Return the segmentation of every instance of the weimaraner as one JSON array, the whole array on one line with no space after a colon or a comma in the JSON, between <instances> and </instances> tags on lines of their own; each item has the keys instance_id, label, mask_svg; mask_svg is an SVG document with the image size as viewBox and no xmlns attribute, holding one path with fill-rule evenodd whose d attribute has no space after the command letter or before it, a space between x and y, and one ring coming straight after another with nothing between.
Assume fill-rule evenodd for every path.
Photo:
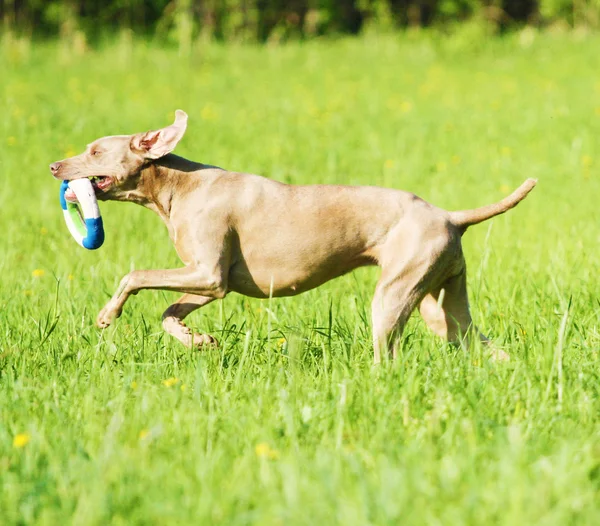
<instances>
[{"instance_id":1,"label":"weimaraner","mask_svg":"<svg viewBox=\"0 0 600 526\"><path fill-rule=\"evenodd\" d=\"M136 270L124 276L115 294L97 316L97 326L104 328L119 316L128 297L143 289L161 289L185 293L163 313L163 328L188 347L217 344L214 338L206 334L194 334L182 321L193 311L233 291L250 297L263 298L297 295L362 266L377 265L382 269L372 303L372 317L375 363L385 356L396 356L405 322L417 305L428 326L441 337L460 343L472 333L488 344L487 338L472 325L466 286L466 268L460 238L469 226L485 221L516 206L534 188L536 181L528 178L514 193L496 203L472 210L448 212L430 204L411 193L372 186L288 185L255 175L232 172L184 159L171 153L182 138L187 126L187 114L177 109L175 123L162 129L138 134L103 137L90 144L82 154L49 165L53 177L62 180L92 178L98 200L132 201L156 212L162 219L185 267L166 270ZM501 350L494 350L495 357L508 358ZM66 199L75 200L75 194L67 191Z\"/></svg>"}]
</instances>

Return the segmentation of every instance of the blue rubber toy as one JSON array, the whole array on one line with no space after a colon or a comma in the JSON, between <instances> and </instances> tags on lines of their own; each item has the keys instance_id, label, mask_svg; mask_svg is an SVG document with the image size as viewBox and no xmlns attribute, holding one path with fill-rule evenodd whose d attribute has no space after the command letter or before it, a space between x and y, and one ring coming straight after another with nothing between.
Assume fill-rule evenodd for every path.
<instances>
[{"instance_id":1,"label":"blue rubber toy","mask_svg":"<svg viewBox=\"0 0 600 526\"><path fill-rule=\"evenodd\" d=\"M105 238L102 219L93 186L90 180L85 178L68 181L63 181L60 190L60 203L68 229L79 245L87 249L92 250L98 249L103 243ZM77 203L66 201L65 194L68 189L71 189L75 194L77 198Z\"/></svg>"}]
</instances>

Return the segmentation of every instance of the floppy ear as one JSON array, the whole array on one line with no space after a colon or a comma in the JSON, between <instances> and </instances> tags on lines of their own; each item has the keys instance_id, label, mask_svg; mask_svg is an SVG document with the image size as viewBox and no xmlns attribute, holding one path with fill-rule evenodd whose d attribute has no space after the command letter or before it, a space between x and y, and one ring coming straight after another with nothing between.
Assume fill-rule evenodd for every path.
<instances>
[{"instance_id":1,"label":"floppy ear","mask_svg":"<svg viewBox=\"0 0 600 526\"><path fill-rule=\"evenodd\" d=\"M166 155L174 150L176 146L183 136L186 130L188 116L183 110L176 110L175 115L175 120L173 124L162 129L134 135L131 142L131 149L137 152L141 152L142 156L149 159L157 159Z\"/></svg>"}]
</instances>

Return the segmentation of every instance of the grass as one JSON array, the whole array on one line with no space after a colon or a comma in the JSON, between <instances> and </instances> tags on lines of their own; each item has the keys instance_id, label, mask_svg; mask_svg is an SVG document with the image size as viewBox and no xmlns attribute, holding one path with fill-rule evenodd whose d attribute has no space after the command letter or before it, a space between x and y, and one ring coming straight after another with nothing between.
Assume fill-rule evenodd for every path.
<instances>
[{"instance_id":1,"label":"grass","mask_svg":"<svg viewBox=\"0 0 600 526\"><path fill-rule=\"evenodd\" d=\"M471 44L459 38L373 36L275 47L202 46L188 57L138 41L118 40L97 51L5 40L0 53L0 222L0 506L3 524L597 524L600 520L600 406L599 399L600 303L598 298L600 161L600 72L599 36L527 34ZM475 321L513 357L508 365L488 362L478 347L469 352L453 349L431 335L417 315L406 330L404 355L394 363L373 368L368 308L377 275L376 269L361 270L296 298L261 302L233 295L190 316L190 324L217 336L223 344L218 352L191 353L161 332L160 314L177 295L146 291L131 299L118 323L103 332L94 327L95 316L130 268L171 268L180 264L158 217L134 205L102 204L108 239L98 252L83 251L68 235L58 204L58 186L46 168L50 162L81 151L88 142L102 135L143 131L169 124L177 107L191 115L188 131L176 153L198 160L294 183L376 184L409 190L448 210L474 207L498 200L528 177L539 177L538 187L515 211L468 231L464 241L470 272L470 293Z\"/></svg>"}]
</instances>

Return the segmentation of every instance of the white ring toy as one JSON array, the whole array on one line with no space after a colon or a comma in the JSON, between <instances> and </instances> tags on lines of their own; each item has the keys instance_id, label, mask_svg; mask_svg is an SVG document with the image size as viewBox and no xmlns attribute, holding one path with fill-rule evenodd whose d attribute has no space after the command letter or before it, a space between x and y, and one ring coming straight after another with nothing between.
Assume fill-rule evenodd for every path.
<instances>
[{"instance_id":1,"label":"white ring toy","mask_svg":"<svg viewBox=\"0 0 600 526\"><path fill-rule=\"evenodd\" d=\"M63 181L60 192L60 201L66 224L73 238L77 241L79 245L87 249L92 250L99 248L104 243L104 232L102 219L93 186L90 180L86 178L81 178L69 181ZM70 189L75 193L78 203L71 203L65 199L65 192Z\"/></svg>"}]
</instances>

